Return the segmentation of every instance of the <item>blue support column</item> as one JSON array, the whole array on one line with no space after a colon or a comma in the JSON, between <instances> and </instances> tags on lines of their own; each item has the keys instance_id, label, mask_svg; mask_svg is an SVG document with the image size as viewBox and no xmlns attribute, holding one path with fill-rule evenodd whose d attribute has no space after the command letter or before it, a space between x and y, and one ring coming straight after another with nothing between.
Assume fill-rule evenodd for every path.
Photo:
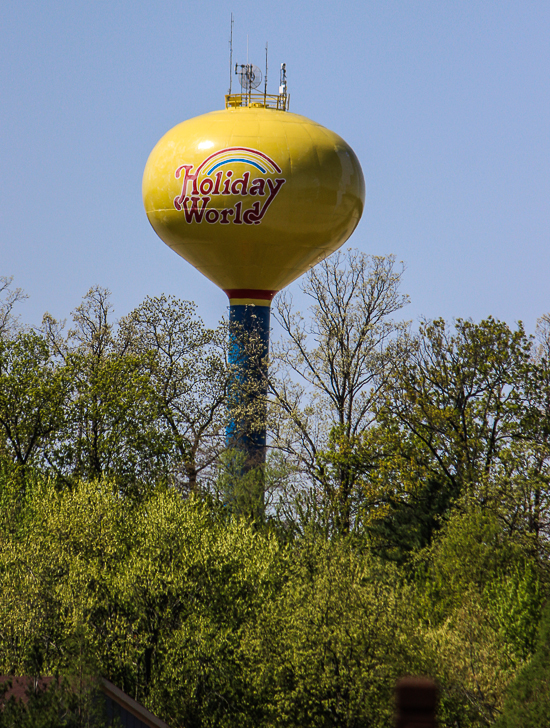
<instances>
[{"instance_id":1,"label":"blue support column","mask_svg":"<svg viewBox=\"0 0 550 728\"><path fill-rule=\"evenodd\" d=\"M226 431L226 441L227 447L242 454L242 472L245 473L264 464L266 457L266 423L265 396L267 392L267 358L269 351L270 305L230 305L229 334L229 361L234 368L233 381L230 386L230 418Z\"/></svg>"}]
</instances>

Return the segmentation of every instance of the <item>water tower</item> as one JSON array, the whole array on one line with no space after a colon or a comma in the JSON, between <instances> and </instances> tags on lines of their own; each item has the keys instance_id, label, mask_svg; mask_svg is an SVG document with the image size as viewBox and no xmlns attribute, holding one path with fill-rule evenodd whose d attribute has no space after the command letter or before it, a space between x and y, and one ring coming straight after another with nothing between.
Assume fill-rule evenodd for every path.
<instances>
[{"instance_id":1,"label":"water tower","mask_svg":"<svg viewBox=\"0 0 550 728\"><path fill-rule=\"evenodd\" d=\"M235 366L235 382L260 381L265 373L258 369L258 356L253 365L242 342L242 334L254 335L266 360L269 345L270 305L275 294L343 245L357 226L363 210L365 191L362 169L351 147L337 134L306 117L290 112L285 67L283 63L278 95L259 91L261 71L250 63L234 67L241 82L241 93L227 93L224 108L180 123L163 136L149 156L143 178L143 201L148 218L158 237L228 295L230 308L230 358ZM227 427L227 445L244 453L245 470L265 463L266 421L247 422L235 415Z\"/></svg>"}]
</instances>

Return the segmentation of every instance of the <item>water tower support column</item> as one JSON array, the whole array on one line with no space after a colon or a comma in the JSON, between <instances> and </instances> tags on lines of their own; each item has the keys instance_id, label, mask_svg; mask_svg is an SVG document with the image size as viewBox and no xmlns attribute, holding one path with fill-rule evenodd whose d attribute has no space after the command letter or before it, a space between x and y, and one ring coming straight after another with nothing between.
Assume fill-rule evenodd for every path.
<instances>
[{"instance_id":1,"label":"water tower support column","mask_svg":"<svg viewBox=\"0 0 550 728\"><path fill-rule=\"evenodd\" d=\"M270 316L270 300L230 299L229 336L229 362L233 369L229 395L229 420L226 431L226 445L238 462L235 475L243 476L255 470L255 476L250 478L249 486L258 491L255 495L249 494L256 502L258 507L263 508L263 466L266 460L266 406L267 384L267 359L269 351ZM236 493L229 497L230 502L240 500Z\"/></svg>"}]
</instances>

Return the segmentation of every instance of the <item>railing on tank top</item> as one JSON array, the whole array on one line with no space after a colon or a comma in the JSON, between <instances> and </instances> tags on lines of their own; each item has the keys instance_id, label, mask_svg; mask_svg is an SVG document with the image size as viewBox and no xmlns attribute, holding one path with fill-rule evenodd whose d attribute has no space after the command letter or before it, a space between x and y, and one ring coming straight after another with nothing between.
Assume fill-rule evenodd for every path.
<instances>
[{"instance_id":1,"label":"railing on tank top","mask_svg":"<svg viewBox=\"0 0 550 728\"><path fill-rule=\"evenodd\" d=\"M289 106L290 94L277 94L255 93L251 93L230 94L226 94L225 99L225 104L227 109L239 107L268 108L284 111L288 110Z\"/></svg>"}]
</instances>

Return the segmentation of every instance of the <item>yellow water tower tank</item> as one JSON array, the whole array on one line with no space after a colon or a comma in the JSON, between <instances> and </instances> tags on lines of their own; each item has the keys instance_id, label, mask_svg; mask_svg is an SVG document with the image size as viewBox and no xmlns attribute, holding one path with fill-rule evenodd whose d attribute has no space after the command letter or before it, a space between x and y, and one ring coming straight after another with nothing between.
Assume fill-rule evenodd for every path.
<instances>
[{"instance_id":1,"label":"yellow water tower tank","mask_svg":"<svg viewBox=\"0 0 550 728\"><path fill-rule=\"evenodd\" d=\"M340 136L308 118L285 110L280 97L269 97L264 94L226 96L226 107L180 123L163 136L150 154L143 177L143 199L148 218L155 231L165 243L227 293L232 303L269 303L275 294L344 244L357 226L364 207L365 187L361 167L353 150Z\"/></svg>"}]
</instances>

